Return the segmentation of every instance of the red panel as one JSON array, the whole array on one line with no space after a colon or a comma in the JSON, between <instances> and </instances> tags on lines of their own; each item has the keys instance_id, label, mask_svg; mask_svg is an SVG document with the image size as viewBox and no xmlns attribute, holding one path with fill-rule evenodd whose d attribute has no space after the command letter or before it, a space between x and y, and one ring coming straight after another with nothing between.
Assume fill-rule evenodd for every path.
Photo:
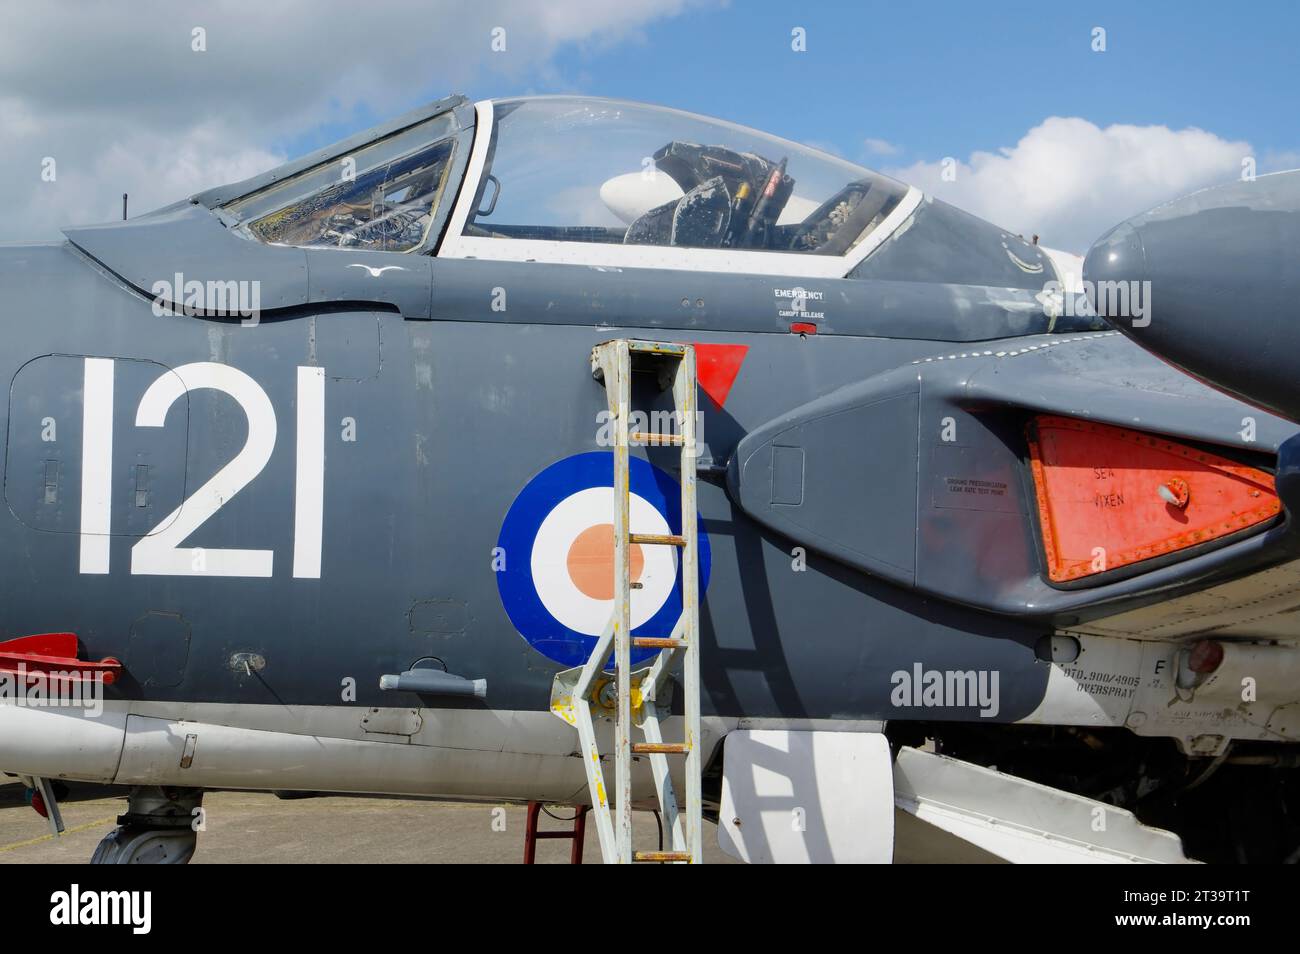
<instances>
[{"instance_id":1,"label":"red panel","mask_svg":"<svg viewBox=\"0 0 1300 954\"><path fill-rule=\"evenodd\" d=\"M1038 416L1029 430L1031 464L1050 579L1057 582L1074 580L1193 547L1270 520L1282 511L1271 474L1206 452L1140 432L1069 418Z\"/></svg>"},{"instance_id":2,"label":"red panel","mask_svg":"<svg viewBox=\"0 0 1300 954\"><path fill-rule=\"evenodd\" d=\"M748 346L732 344L710 344L696 343L697 377L700 386L719 409L724 405L747 354Z\"/></svg>"}]
</instances>

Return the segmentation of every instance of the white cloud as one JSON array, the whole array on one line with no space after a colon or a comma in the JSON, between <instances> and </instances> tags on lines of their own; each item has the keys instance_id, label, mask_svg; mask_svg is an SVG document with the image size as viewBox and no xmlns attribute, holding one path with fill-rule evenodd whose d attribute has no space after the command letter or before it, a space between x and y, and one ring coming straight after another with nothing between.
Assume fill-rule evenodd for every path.
<instances>
[{"instance_id":1,"label":"white cloud","mask_svg":"<svg viewBox=\"0 0 1300 954\"><path fill-rule=\"evenodd\" d=\"M567 44L608 45L636 38L649 22L680 13L692 0L567 0L562 4L482 0L472 4L443 0L281 0L271 3L214 0L200 7L168 0L136 0L128 6L49 1L7 8L0 43L0 116L6 146L0 153L0 240L57 238L60 226L108 220L120 214L121 193L130 192L133 214L265 169L287 158L283 144L331 122L355 130L452 91L490 80L494 94L517 90L539 77L550 77L554 53ZM44 157L56 159L57 180L41 181ZM505 28L506 51L492 51L492 29ZM205 30L206 52L191 49L194 28Z\"/></svg>"},{"instance_id":2,"label":"white cloud","mask_svg":"<svg viewBox=\"0 0 1300 954\"><path fill-rule=\"evenodd\" d=\"M871 153L875 155L888 156L896 155L902 150L898 146L886 140L878 138L868 138L864 140L864 147Z\"/></svg>"},{"instance_id":3,"label":"white cloud","mask_svg":"<svg viewBox=\"0 0 1300 954\"><path fill-rule=\"evenodd\" d=\"M944 161L922 162L890 171L893 175L963 209L1027 237L1038 233L1043 244L1083 254L1097 238L1118 222L1184 193L1240 177L1243 158L1253 154L1248 142L1228 141L1198 128L1172 130L1165 126L1113 125L1103 128L1081 118L1050 117L1028 131L1018 143L995 152L975 152L965 162L957 161L955 181L944 181Z\"/></svg>"},{"instance_id":4,"label":"white cloud","mask_svg":"<svg viewBox=\"0 0 1300 954\"><path fill-rule=\"evenodd\" d=\"M62 225L102 221L120 217L122 192L129 193L132 216L183 198L206 187L248 177L286 160L283 154L255 147L214 119L172 131L152 129L124 130L102 117L69 127L57 122L46 123L26 143L37 143L54 162L54 182L41 179L40 158L28 161L19 172L12 156L0 160L0 166L7 170L0 182L0 193L9 211L0 230L13 239L54 238Z\"/></svg>"}]
</instances>

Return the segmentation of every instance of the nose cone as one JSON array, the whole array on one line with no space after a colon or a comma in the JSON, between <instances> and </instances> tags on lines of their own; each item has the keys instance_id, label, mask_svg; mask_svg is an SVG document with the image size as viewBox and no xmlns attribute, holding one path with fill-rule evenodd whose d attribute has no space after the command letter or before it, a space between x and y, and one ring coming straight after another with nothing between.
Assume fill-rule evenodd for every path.
<instances>
[{"instance_id":1,"label":"nose cone","mask_svg":"<svg viewBox=\"0 0 1300 954\"><path fill-rule=\"evenodd\" d=\"M1140 282L1147 279L1145 252L1140 235L1131 223L1125 222L1114 228L1095 243L1086 256L1083 268L1084 277L1094 289L1099 282ZM1091 295L1094 307L1109 308L1112 303L1108 297L1103 295L1098 302L1094 291ZM1109 321L1117 321L1128 316L1107 313L1099 308L1098 314Z\"/></svg>"},{"instance_id":2,"label":"nose cone","mask_svg":"<svg viewBox=\"0 0 1300 954\"><path fill-rule=\"evenodd\" d=\"M1300 422L1300 171L1263 177L1197 192L1129 220L1102 237L1085 256L1084 284L1098 314L1119 331L1175 366L1230 394Z\"/></svg>"}]
</instances>

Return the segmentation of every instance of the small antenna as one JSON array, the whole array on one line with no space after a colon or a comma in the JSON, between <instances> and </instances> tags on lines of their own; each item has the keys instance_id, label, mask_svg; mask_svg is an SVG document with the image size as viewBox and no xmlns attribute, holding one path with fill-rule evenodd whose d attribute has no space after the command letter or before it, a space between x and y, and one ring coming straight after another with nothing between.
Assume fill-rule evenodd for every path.
<instances>
[{"instance_id":1,"label":"small antenna","mask_svg":"<svg viewBox=\"0 0 1300 954\"><path fill-rule=\"evenodd\" d=\"M123 192L122 199L122 219L125 221L128 217L127 211L128 207L128 194Z\"/></svg>"}]
</instances>

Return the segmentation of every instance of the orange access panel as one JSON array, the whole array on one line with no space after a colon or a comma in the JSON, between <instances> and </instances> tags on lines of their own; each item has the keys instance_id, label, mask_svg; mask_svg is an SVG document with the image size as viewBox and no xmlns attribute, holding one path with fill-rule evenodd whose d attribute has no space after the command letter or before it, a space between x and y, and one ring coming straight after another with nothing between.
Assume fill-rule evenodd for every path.
<instances>
[{"instance_id":1,"label":"orange access panel","mask_svg":"<svg viewBox=\"0 0 1300 954\"><path fill-rule=\"evenodd\" d=\"M1028 430L1031 465L1050 580L1057 582L1072 581L1193 547L1265 522L1281 513L1271 474L1206 452L1144 433L1071 418L1038 415Z\"/></svg>"}]
</instances>

